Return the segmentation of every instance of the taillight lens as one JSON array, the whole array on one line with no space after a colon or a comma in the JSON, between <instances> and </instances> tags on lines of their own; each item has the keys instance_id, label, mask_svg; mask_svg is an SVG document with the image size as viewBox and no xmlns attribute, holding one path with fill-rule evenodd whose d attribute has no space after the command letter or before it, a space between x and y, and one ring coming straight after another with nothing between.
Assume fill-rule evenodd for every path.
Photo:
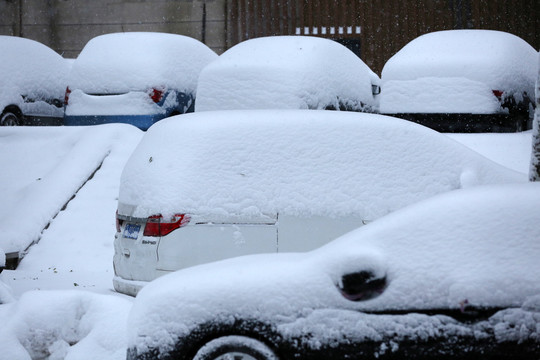
<instances>
[{"instance_id":1,"label":"taillight lens","mask_svg":"<svg viewBox=\"0 0 540 360\"><path fill-rule=\"evenodd\" d=\"M502 100L501 99L503 95L503 91L499 90L492 90L493 94L497 97L498 100Z\"/></svg>"},{"instance_id":2,"label":"taillight lens","mask_svg":"<svg viewBox=\"0 0 540 360\"><path fill-rule=\"evenodd\" d=\"M175 214L169 221L165 221L161 215L156 215L150 216L147 220L145 228L143 235L146 236L157 237L166 235L177 229L186 225L189 223L190 219L189 215L183 214Z\"/></svg>"},{"instance_id":3,"label":"taillight lens","mask_svg":"<svg viewBox=\"0 0 540 360\"><path fill-rule=\"evenodd\" d=\"M156 88L152 88L149 93L149 95L153 102L156 103L160 102L162 100L164 93L164 91Z\"/></svg>"},{"instance_id":4,"label":"taillight lens","mask_svg":"<svg viewBox=\"0 0 540 360\"><path fill-rule=\"evenodd\" d=\"M68 105L69 101L69 97L71 93L71 89L68 87L66 87L64 101L64 105Z\"/></svg>"},{"instance_id":5,"label":"taillight lens","mask_svg":"<svg viewBox=\"0 0 540 360\"><path fill-rule=\"evenodd\" d=\"M116 217L115 215L116 221L116 231L119 232L121 231L121 227L123 222L123 220L120 220L118 216L118 209L116 212Z\"/></svg>"}]
</instances>

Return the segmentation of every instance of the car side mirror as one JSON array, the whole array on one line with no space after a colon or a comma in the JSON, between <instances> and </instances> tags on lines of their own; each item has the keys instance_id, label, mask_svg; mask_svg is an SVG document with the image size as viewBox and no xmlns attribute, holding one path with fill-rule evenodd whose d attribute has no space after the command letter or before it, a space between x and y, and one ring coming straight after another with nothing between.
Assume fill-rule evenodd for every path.
<instances>
[{"instance_id":1,"label":"car side mirror","mask_svg":"<svg viewBox=\"0 0 540 360\"><path fill-rule=\"evenodd\" d=\"M371 271L363 271L347 274L342 276L340 284L338 284L338 288L343 296L347 299L353 301L364 301L372 299L382 294L387 286L387 278L385 273L382 277L378 276Z\"/></svg>"}]
</instances>

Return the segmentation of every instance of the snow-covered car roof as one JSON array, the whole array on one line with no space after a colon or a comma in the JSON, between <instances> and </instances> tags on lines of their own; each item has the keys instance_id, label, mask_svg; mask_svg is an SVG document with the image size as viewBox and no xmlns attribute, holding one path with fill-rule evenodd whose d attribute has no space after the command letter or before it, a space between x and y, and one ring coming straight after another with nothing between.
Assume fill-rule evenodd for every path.
<instances>
[{"instance_id":1,"label":"snow-covered car roof","mask_svg":"<svg viewBox=\"0 0 540 360\"><path fill-rule=\"evenodd\" d=\"M201 112L164 119L150 128L128 161L122 173L119 195L119 213L126 205L132 209L128 215L143 217L159 214L230 215L246 218L278 213L301 217L322 216L356 216L371 220L437 193L480 184L526 181L526 175L515 172L492 162L442 134L416 124L390 117L374 114L347 112L300 110L246 110L242 111Z\"/></svg>"},{"instance_id":2,"label":"snow-covered car roof","mask_svg":"<svg viewBox=\"0 0 540 360\"><path fill-rule=\"evenodd\" d=\"M383 87L380 108L382 113L470 113L477 114L502 112L501 105L494 95L493 90L504 92L506 97L512 95L521 102L525 91L532 100L534 86L537 52L526 42L517 36L504 32L488 30L448 30L425 34L410 42L387 61L382 72Z\"/></svg>"},{"instance_id":3,"label":"snow-covered car roof","mask_svg":"<svg viewBox=\"0 0 540 360\"><path fill-rule=\"evenodd\" d=\"M492 89L524 90L532 94L536 71L536 65L538 54L526 41L514 35L500 31L486 30L447 30L425 34L413 40L387 61L382 72L382 80L413 80L426 77L460 77L484 83L490 85Z\"/></svg>"},{"instance_id":4,"label":"snow-covered car roof","mask_svg":"<svg viewBox=\"0 0 540 360\"><path fill-rule=\"evenodd\" d=\"M32 97L43 95L53 98L62 98L65 90L69 67L62 57L51 49L40 43L29 39L11 36L0 36L0 111L7 105L21 103L21 95L28 95Z\"/></svg>"},{"instance_id":5,"label":"snow-covered car roof","mask_svg":"<svg viewBox=\"0 0 540 360\"><path fill-rule=\"evenodd\" d=\"M142 32L129 32L102 35L91 39L86 45L73 64L69 79L69 86L73 89L81 89L87 92L126 92L130 90L145 90L150 87L166 87L192 93L196 91L197 82L200 70L218 56L213 51L201 42L189 37L175 34Z\"/></svg>"},{"instance_id":6,"label":"snow-covered car roof","mask_svg":"<svg viewBox=\"0 0 540 360\"><path fill-rule=\"evenodd\" d=\"M334 41L322 38L301 36L276 36L247 40L228 50L200 73L196 111L236 109L272 109L276 108L307 109L323 109L330 106L339 109L341 104L351 110L375 111L378 107L378 101L372 94L372 84L379 85L379 77L358 57L344 46Z\"/></svg>"},{"instance_id":7,"label":"snow-covered car roof","mask_svg":"<svg viewBox=\"0 0 540 360\"><path fill-rule=\"evenodd\" d=\"M356 312L402 311L411 312L430 309L461 309L471 306L477 308L517 308L504 322L526 325L528 315L518 308L532 306L540 310L540 283L537 276L540 271L540 229L537 225L540 218L540 183L525 183L479 187L454 191L439 195L403 209L347 234L316 250L306 253L252 255L189 268L162 277L149 284L138 294L129 319L129 345L143 351L148 348L170 349L178 337L184 336L201 324L226 322L232 319L249 319L284 327L283 333L294 338L294 332L307 332L322 344L325 338L341 338L336 334L323 333L328 328L340 329L345 333L359 332L352 338L368 339L379 336L391 325L400 327L399 336L425 337L445 322L421 321L416 314L399 319L400 324L388 323L389 319L373 317L367 323L366 314ZM380 277L386 277L387 286L379 296L366 301L349 301L340 292L342 275L366 270ZM498 342L518 338L524 340L536 336L535 326L516 327L518 334L510 329L497 332ZM478 327L479 333L493 331L493 324L488 322ZM459 325L454 322L452 331L459 333Z\"/></svg>"}]
</instances>

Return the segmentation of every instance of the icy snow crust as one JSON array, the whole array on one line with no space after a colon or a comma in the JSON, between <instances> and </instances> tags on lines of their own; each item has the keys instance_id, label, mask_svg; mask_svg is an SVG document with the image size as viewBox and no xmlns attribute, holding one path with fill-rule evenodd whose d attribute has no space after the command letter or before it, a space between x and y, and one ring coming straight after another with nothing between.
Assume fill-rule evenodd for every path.
<instances>
[{"instance_id":1,"label":"icy snow crust","mask_svg":"<svg viewBox=\"0 0 540 360\"><path fill-rule=\"evenodd\" d=\"M12 104L20 107L23 100L21 94L37 100L43 96L62 99L66 87L69 68L68 64L62 57L46 46L38 42L23 38L8 36L0 36L0 77L1 81L0 92L0 111Z\"/></svg>"},{"instance_id":2,"label":"icy snow crust","mask_svg":"<svg viewBox=\"0 0 540 360\"><path fill-rule=\"evenodd\" d=\"M378 109L378 99L373 98L371 84L379 84L380 80L361 59L345 47L334 41L322 38L298 36L277 36L247 40L228 50L201 72L197 94L196 111L243 109L323 109L328 106L340 107L340 103L353 110L362 111L374 111Z\"/></svg>"},{"instance_id":3,"label":"icy snow crust","mask_svg":"<svg viewBox=\"0 0 540 360\"><path fill-rule=\"evenodd\" d=\"M492 113L501 111L499 103L491 90L501 90L521 101L523 92L533 96L538 53L526 42L517 36L503 32L487 30L448 30L423 35L412 41L387 61L382 72L383 89L381 93L381 113Z\"/></svg>"},{"instance_id":4,"label":"icy snow crust","mask_svg":"<svg viewBox=\"0 0 540 360\"><path fill-rule=\"evenodd\" d=\"M155 214L171 215L177 213L208 216L253 218L276 213L303 217L316 216L340 217L352 215L371 220L437 193L480 184L526 181L526 176L497 165L441 134L413 123L374 114L301 110L204 112L169 118L151 127L128 161L121 177L119 200L119 213L143 218Z\"/></svg>"},{"instance_id":5,"label":"icy snow crust","mask_svg":"<svg viewBox=\"0 0 540 360\"><path fill-rule=\"evenodd\" d=\"M194 39L181 35L161 33L129 32L102 35L91 39L74 62L69 78L69 85L72 90L79 89L89 94L102 93L123 93L135 90L145 90L154 87L174 89L188 93L195 93L199 74L202 68L218 56L205 45Z\"/></svg>"},{"instance_id":6,"label":"icy snow crust","mask_svg":"<svg viewBox=\"0 0 540 360\"><path fill-rule=\"evenodd\" d=\"M308 347L315 348L351 339L379 341L384 337L397 341L407 339L414 341L458 335L481 339L490 337L498 341L540 341L539 325L540 319L540 261L540 229L537 225L540 220L540 183L526 183L479 187L448 192L400 210L343 236L329 244L308 253L266 254L235 258L182 270L159 278L142 289L136 299L128 320L128 346L137 348L139 353L155 347L164 353L171 350L177 339L206 324L233 324L236 319L252 320L273 326L286 338L302 338ZM344 298L337 289L342 275L363 270L387 276L388 286L378 298L362 302L353 302ZM414 310L431 309L459 309L465 304L478 307L511 307L473 326L466 326L448 317L413 314ZM366 311L409 310L409 315L370 315Z\"/></svg>"}]
</instances>

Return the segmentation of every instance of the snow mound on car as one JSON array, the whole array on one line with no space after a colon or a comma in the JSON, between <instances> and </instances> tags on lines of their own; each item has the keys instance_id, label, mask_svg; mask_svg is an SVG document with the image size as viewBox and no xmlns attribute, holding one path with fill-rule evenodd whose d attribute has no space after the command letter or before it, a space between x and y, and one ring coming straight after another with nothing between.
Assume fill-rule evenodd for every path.
<instances>
[{"instance_id":1,"label":"snow mound on car","mask_svg":"<svg viewBox=\"0 0 540 360\"><path fill-rule=\"evenodd\" d=\"M537 327L540 289L537 275L540 271L539 219L540 183L525 183L486 186L448 192L407 207L347 234L316 250L305 253L251 255L185 269L159 278L143 288L136 298L128 323L128 343L142 352L150 348L171 349L177 339L202 326L210 324L238 324L240 319L256 321L280 328L283 334L292 338L305 338L316 346L335 343L345 339L378 340L381 334L395 334L396 340L451 336L495 336L498 341L540 339ZM388 285L380 296L368 301L348 301L337 288L342 275L375 267L386 272ZM480 308L508 308L470 328L446 316L429 316L414 313L421 310L467 309L468 305ZM366 313L386 310L410 312L405 315L371 315Z\"/></svg>"},{"instance_id":2,"label":"snow mound on car","mask_svg":"<svg viewBox=\"0 0 540 360\"><path fill-rule=\"evenodd\" d=\"M46 46L38 42L24 38L9 36L0 36L0 78L2 82L0 88L0 111L6 106L12 104L19 105L22 101L21 94L37 100L43 96L54 98L63 98L69 69L68 63L58 54Z\"/></svg>"},{"instance_id":3,"label":"snow mound on car","mask_svg":"<svg viewBox=\"0 0 540 360\"><path fill-rule=\"evenodd\" d=\"M128 161L121 177L119 200L119 213L127 215L145 217L156 214L170 215L176 213L256 217L266 214L287 214L295 216L325 216L336 217L352 215L371 220L438 193L478 184L526 181L526 175L517 173L494 163L441 134L412 123L380 115L359 113L299 110L281 111L236 111L195 113L167 119L151 127ZM127 213L124 206L131 206L132 212Z\"/></svg>"},{"instance_id":4,"label":"snow mound on car","mask_svg":"<svg viewBox=\"0 0 540 360\"><path fill-rule=\"evenodd\" d=\"M502 90L521 98L524 91L531 96L534 92L534 86L538 53L528 43L516 36L505 32L486 30L448 30L422 35L409 43L387 61L382 72L383 90L381 94L381 112L388 113L410 112L489 113L501 109L491 90Z\"/></svg>"},{"instance_id":5,"label":"snow mound on car","mask_svg":"<svg viewBox=\"0 0 540 360\"><path fill-rule=\"evenodd\" d=\"M102 35L91 39L84 48L73 64L69 80L69 86L73 89L81 89L88 93L127 92L131 90L144 90L154 87L162 87L176 89L189 93L195 93L199 74L202 68L218 56L203 43L189 37L173 34L159 33L129 32Z\"/></svg>"},{"instance_id":6,"label":"snow mound on car","mask_svg":"<svg viewBox=\"0 0 540 360\"><path fill-rule=\"evenodd\" d=\"M200 73L196 111L236 109L271 109L275 108L308 109L323 109L329 105L337 109L342 105L351 110L373 111L379 107L372 94L372 82L378 85L380 80L361 59L345 47L331 40L313 37L295 36L281 36L252 39L241 43L227 51Z\"/></svg>"}]
</instances>

